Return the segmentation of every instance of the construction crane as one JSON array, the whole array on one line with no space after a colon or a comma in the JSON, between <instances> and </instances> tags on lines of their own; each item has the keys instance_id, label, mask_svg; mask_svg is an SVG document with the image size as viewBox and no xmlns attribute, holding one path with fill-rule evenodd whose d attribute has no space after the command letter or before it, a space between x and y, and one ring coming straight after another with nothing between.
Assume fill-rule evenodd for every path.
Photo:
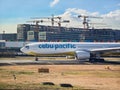
<instances>
[{"instance_id":1,"label":"construction crane","mask_svg":"<svg viewBox=\"0 0 120 90\"><path fill-rule=\"evenodd\" d=\"M59 25L57 26L61 27L61 23L69 23L71 21L67 20L62 20L64 21L60 20L63 19L61 17L57 17L58 19L58 21L54 21Z\"/></svg>"},{"instance_id":2,"label":"construction crane","mask_svg":"<svg viewBox=\"0 0 120 90\"><path fill-rule=\"evenodd\" d=\"M38 19L36 20L32 20L33 23L37 23L36 24L37 27L39 23L47 22L51 22L52 26L54 26L54 23L57 23L59 27L61 27L61 23L69 23L71 21L67 20L63 20L62 22L62 17L58 16L55 17L53 14L52 17L35 17L30 19ZM45 21L45 19L49 20L51 21ZM41 19L43 20L38 20Z\"/></svg>"},{"instance_id":3,"label":"construction crane","mask_svg":"<svg viewBox=\"0 0 120 90\"><path fill-rule=\"evenodd\" d=\"M56 22L55 19L59 19L59 22L61 20L61 17L54 17L54 15L52 14L52 17L34 17L30 19L44 19L44 20L47 19L47 20L52 20L50 21L53 27L54 26L54 24ZM37 20L38 22L39 20ZM47 21L48 23L49 21ZM40 20L40 21L42 21ZM39 23L40 23L40 22Z\"/></svg>"},{"instance_id":4,"label":"construction crane","mask_svg":"<svg viewBox=\"0 0 120 90\"><path fill-rule=\"evenodd\" d=\"M88 16L82 15L78 15L78 18L83 18L83 21L84 29L89 29L89 25L88 21L90 21L86 18L102 18L100 17Z\"/></svg>"},{"instance_id":5,"label":"construction crane","mask_svg":"<svg viewBox=\"0 0 120 90\"><path fill-rule=\"evenodd\" d=\"M39 30L39 23L42 23L46 21L40 20L31 20L26 22L30 22L35 23L36 29L35 27L35 32L38 32Z\"/></svg>"},{"instance_id":6,"label":"construction crane","mask_svg":"<svg viewBox=\"0 0 120 90\"><path fill-rule=\"evenodd\" d=\"M86 30L90 29L89 28L89 22L88 18L102 18L100 17L88 16L82 15L78 15L78 18L83 18L84 31L81 33L81 39L80 37L81 41L84 41L86 37L86 33L87 35Z\"/></svg>"}]
</instances>

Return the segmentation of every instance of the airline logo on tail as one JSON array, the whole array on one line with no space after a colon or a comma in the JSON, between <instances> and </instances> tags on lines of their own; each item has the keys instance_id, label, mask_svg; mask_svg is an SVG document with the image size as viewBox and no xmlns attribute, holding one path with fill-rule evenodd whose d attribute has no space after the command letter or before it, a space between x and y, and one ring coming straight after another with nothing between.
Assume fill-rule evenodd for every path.
<instances>
[{"instance_id":1,"label":"airline logo on tail","mask_svg":"<svg viewBox=\"0 0 120 90\"><path fill-rule=\"evenodd\" d=\"M39 48L54 48L55 50L63 48L65 49L66 48L75 48L77 47L73 44L41 44L40 43Z\"/></svg>"}]
</instances>

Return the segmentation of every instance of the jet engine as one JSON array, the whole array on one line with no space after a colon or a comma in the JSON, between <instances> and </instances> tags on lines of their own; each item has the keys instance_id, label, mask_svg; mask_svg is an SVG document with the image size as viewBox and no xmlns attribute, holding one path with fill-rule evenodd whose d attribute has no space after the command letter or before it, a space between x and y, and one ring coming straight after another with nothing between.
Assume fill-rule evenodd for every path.
<instances>
[{"instance_id":1,"label":"jet engine","mask_svg":"<svg viewBox=\"0 0 120 90\"><path fill-rule=\"evenodd\" d=\"M82 59L80 60L85 59L89 59L90 57L90 52L84 51L76 51L76 57L78 60Z\"/></svg>"}]
</instances>

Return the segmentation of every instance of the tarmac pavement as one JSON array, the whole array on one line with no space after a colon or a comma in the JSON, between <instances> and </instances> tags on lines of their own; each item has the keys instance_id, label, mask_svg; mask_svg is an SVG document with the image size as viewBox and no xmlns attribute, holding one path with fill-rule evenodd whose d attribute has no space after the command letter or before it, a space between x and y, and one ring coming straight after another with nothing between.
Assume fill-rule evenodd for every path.
<instances>
[{"instance_id":1,"label":"tarmac pavement","mask_svg":"<svg viewBox=\"0 0 120 90\"><path fill-rule=\"evenodd\" d=\"M73 59L67 60L69 59L65 60L37 60L39 61L31 60L1 60L0 58L0 66L7 65L37 65L35 64L40 65L67 65L65 64L70 65L68 64L73 65L71 64L75 65L76 64L77 65L82 64L80 65L84 64L82 65L86 64L84 65L88 64L86 65L100 64L100 65L107 64L119 64L120 66L120 61L112 61L98 62L94 62L90 63L89 61L82 61L84 60L78 61Z\"/></svg>"}]
</instances>

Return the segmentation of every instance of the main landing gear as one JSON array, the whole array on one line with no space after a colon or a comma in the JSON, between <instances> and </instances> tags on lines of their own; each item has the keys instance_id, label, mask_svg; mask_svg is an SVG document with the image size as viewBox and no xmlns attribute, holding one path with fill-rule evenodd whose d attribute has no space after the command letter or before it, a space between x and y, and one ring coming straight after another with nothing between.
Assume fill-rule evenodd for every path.
<instances>
[{"instance_id":1,"label":"main landing gear","mask_svg":"<svg viewBox=\"0 0 120 90\"><path fill-rule=\"evenodd\" d=\"M92 62L104 62L104 59L100 57L100 55L99 54L95 54L91 53L90 56L90 57L89 61Z\"/></svg>"}]
</instances>

